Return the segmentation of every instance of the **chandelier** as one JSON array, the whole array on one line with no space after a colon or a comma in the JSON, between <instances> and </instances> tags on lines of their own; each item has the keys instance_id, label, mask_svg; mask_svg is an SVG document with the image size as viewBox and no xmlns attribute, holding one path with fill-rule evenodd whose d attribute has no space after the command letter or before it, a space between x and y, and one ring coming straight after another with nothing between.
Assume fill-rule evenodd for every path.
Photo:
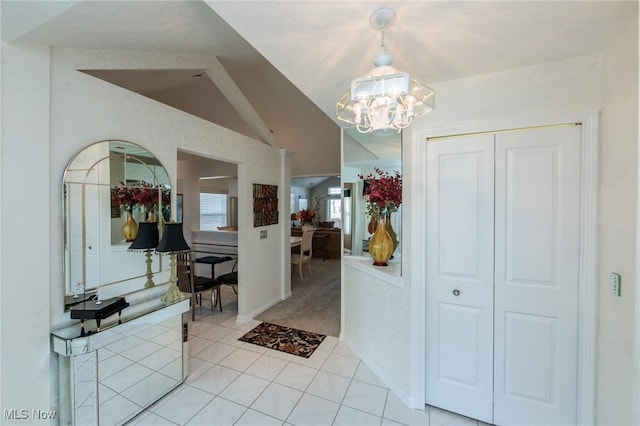
<instances>
[{"instance_id":1,"label":"chandelier","mask_svg":"<svg viewBox=\"0 0 640 426\"><path fill-rule=\"evenodd\" d=\"M371 14L370 23L373 27L381 30L381 51L374 61L375 68L366 74L352 81L350 89L337 101L337 118L356 126L357 130L362 133L385 133L389 131L399 132L410 125L417 118L432 110L434 106L434 91L407 73L397 70L391 66L392 58L386 49L385 36L385 29L394 22L397 15L394 9L383 5Z\"/></svg>"}]
</instances>

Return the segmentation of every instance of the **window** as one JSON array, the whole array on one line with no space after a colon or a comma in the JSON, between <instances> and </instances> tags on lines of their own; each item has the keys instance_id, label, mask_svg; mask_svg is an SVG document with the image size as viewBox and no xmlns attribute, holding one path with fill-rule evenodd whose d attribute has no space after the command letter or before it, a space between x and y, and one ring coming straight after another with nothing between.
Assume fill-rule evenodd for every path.
<instances>
[{"instance_id":1,"label":"window","mask_svg":"<svg viewBox=\"0 0 640 426\"><path fill-rule=\"evenodd\" d=\"M299 210L306 210L308 207L308 201L305 195L305 198L300 198L299 196Z\"/></svg>"},{"instance_id":2,"label":"window","mask_svg":"<svg viewBox=\"0 0 640 426\"><path fill-rule=\"evenodd\" d=\"M327 191L328 197L326 207L327 205L327 221L333 221L335 227L341 227L342 211L342 202L341 198L342 192L342 188L338 186L336 187L329 187Z\"/></svg>"},{"instance_id":3,"label":"window","mask_svg":"<svg viewBox=\"0 0 640 426\"><path fill-rule=\"evenodd\" d=\"M327 194L330 196L337 196L339 197L342 193L342 188L340 187L329 187L328 190Z\"/></svg>"},{"instance_id":4,"label":"window","mask_svg":"<svg viewBox=\"0 0 640 426\"><path fill-rule=\"evenodd\" d=\"M341 218L341 207L342 203L340 198L332 198L330 199L329 200L329 220L335 221L339 221Z\"/></svg>"},{"instance_id":5,"label":"window","mask_svg":"<svg viewBox=\"0 0 640 426\"><path fill-rule=\"evenodd\" d=\"M222 227L227 226L227 206L228 196L224 193L217 193L201 189L200 196L200 230L217 230L219 226Z\"/></svg>"}]
</instances>

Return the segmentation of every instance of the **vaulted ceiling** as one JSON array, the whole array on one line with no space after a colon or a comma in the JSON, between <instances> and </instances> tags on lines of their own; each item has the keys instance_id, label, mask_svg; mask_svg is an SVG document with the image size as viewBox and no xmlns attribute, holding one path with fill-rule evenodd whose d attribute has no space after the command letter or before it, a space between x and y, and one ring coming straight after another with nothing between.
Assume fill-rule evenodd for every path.
<instances>
[{"instance_id":1,"label":"vaulted ceiling","mask_svg":"<svg viewBox=\"0 0 640 426\"><path fill-rule=\"evenodd\" d=\"M293 152L292 171L294 176L338 175L340 165L340 123L335 116L335 102L347 88L351 80L371 69L380 44L379 33L369 25L369 16L381 3L372 1L210 1L195 0L153 1L30 1L2 0L1 6L2 41L75 48L199 54L216 56L280 146ZM387 31L386 40L396 68L407 71L427 84L600 52L613 41L619 30L638 17L636 1L390 1L390 5L397 11L398 19ZM88 70L95 76L252 137L260 137L201 70L177 70L119 71Z\"/></svg>"}]
</instances>

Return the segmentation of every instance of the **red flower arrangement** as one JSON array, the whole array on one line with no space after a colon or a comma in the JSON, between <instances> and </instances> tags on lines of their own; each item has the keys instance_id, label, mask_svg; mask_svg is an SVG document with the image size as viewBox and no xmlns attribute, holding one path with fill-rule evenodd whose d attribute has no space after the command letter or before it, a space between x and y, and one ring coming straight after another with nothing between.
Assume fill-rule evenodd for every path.
<instances>
[{"instance_id":1,"label":"red flower arrangement","mask_svg":"<svg viewBox=\"0 0 640 426\"><path fill-rule=\"evenodd\" d=\"M302 222L311 222L316 216L316 214L314 210L307 209L305 210L301 210L298 214L298 216Z\"/></svg>"},{"instance_id":2,"label":"red flower arrangement","mask_svg":"<svg viewBox=\"0 0 640 426\"><path fill-rule=\"evenodd\" d=\"M120 208L124 211L130 211L136 203L134 195L131 187L127 186L122 182L120 182L121 186L117 186L112 188L112 202L119 204Z\"/></svg>"},{"instance_id":3,"label":"red flower arrangement","mask_svg":"<svg viewBox=\"0 0 640 426\"><path fill-rule=\"evenodd\" d=\"M149 211L159 204L160 198L162 201L163 209L170 207L170 189L163 185L152 185L143 181L140 186L128 186L121 182L119 183L122 185L112 188L112 201L118 202L122 210L130 212L135 205L139 205L144 206Z\"/></svg>"},{"instance_id":4,"label":"red flower arrangement","mask_svg":"<svg viewBox=\"0 0 640 426\"><path fill-rule=\"evenodd\" d=\"M367 213L371 215L378 215L397 211L402 202L402 179L400 174L397 170L392 174L375 167L375 174L371 173L368 176L358 175L367 184L363 193L363 198L367 203Z\"/></svg>"},{"instance_id":5,"label":"red flower arrangement","mask_svg":"<svg viewBox=\"0 0 640 426\"><path fill-rule=\"evenodd\" d=\"M133 193L133 197L137 204L144 206L148 210L152 210L154 206L158 205L161 197L163 206L168 206L170 202L170 191L167 187L156 185L156 186L143 182L140 187L136 187L132 188Z\"/></svg>"}]
</instances>

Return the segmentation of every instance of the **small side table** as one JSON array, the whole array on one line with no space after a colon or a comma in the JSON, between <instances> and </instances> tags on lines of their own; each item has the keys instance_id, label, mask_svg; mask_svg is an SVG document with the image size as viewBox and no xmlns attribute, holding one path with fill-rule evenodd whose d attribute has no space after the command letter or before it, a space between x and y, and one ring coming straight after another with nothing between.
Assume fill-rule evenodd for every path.
<instances>
[{"instance_id":1,"label":"small side table","mask_svg":"<svg viewBox=\"0 0 640 426\"><path fill-rule=\"evenodd\" d=\"M195 263L210 264L211 266L211 278L216 280L215 271L215 265L221 263L229 261L234 259L229 256L204 256L206 257L196 258ZM218 286L215 293L216 297L215 303L212 305L219 304L220 308L220 311L222 311L221 295L220 290L220 286Z\"/></svg>"},{"instance_id":2,"label":"small side table","mask_svg":"<svg viewBox=\"0 0 640 426\"><path fill-rule=\"evenodd\" d=\"M215 265L221 263L233 260L233 258L229 256L221 256L223 257L215 256L204 256L206 257L196 258L195 263L211 264L211 278L215 280Z\"/></svg>"}]
</instances>

